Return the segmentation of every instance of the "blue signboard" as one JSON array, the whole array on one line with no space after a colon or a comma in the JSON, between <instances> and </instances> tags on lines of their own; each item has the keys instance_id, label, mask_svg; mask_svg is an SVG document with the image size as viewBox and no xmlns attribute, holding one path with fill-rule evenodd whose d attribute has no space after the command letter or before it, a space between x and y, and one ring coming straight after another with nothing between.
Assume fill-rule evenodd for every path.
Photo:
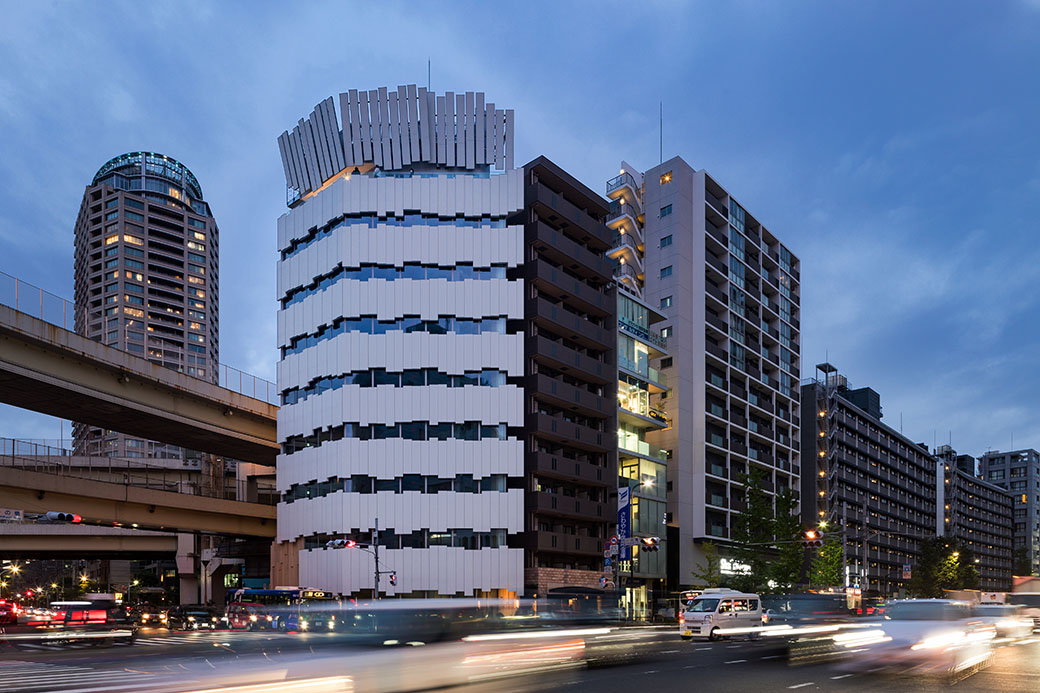
<instances>
[{"instance_id":1,"label":"blue signboard","mask_svg":"<svg viewBox=\"0 0 1040 693\"><path fill-rule=\"evenodd\" d=\"M619 540L619 560L624 561L631 560L631 547L626 545L624 540L631 536L631 523L630 488L622 487L617 490L618 493L617 536Z\"/></svg>"}]
</instances>

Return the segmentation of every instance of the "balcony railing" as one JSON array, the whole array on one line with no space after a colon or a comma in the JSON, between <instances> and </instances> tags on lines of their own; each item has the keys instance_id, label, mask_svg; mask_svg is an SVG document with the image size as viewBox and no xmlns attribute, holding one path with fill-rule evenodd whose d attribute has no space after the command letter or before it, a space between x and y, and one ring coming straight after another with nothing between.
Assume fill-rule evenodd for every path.
<instances>
[{"instance_id":1,"label":"balcony railing","mask_svg":"<svg viewBox=\"0 0 1040 693\"><path fill-rule=\"evenodd\" d=\"M641 440L635 439L630 436L618 435L618 446L622 449L637 454L656 459L663 462L668 462L668 453L663 449Z\"/></svg>"},{"instance_id":2,"label":"balcony railing","mask_svg":"<svg viewBox=\"0 0 1040 693\"><path fill-rule=\"evenodd\" d=\"M627 185L633 188L633 190L637 190L638 187L634 178L630 173L623 173L618 176L608 181L606 185L606 193L607 195Z\"/></svg>"},{"instance_id":3,"label":"balcony railing","mask_svg":"<svg viewBox=\"0 0 1040 693\"><path fill-rule=\"evenodd\" d=\"M634 221L638 219L639 213L632 205L625 203L618 203L616 202L611 204L607 216L607 223L626 215L631 217Z\"/></svg>"}]
</instances>

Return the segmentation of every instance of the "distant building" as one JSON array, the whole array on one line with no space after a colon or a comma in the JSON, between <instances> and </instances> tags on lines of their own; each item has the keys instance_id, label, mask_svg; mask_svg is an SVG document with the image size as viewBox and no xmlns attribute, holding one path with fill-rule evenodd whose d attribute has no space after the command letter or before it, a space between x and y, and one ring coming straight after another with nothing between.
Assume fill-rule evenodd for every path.
<instances>
[{"instance_id":1,"label":"distant building","mask_svg":"<svg viewBox=\"0 0 1040 693\"><path fill-rule=\"evenodd\" d=\"M1013 500L1011 492L995 484L980 479L975 473L975 458L968 455L959 455L949 445L941 445L934 452L943 465L942 485L936 497L941 499L937 507L944 536L958 539L974 551L980 576L980 588L985 591L1005 591L1011 589L1013 552L1013 522L1012 518Z\"/></svg>"},{"instance_id":2,"label":"distant building","mask_svg":"<svg viewBox=\"0 0 1040 693\"><path fill-rule=\"evenodd\" d=\"M1023 449L1014 451L988 451L979 458L980 476L987 481L1009 490L1013 499L1012 511L1014 551L1026 553L1031 575L1040 575L1040 453L1033 449Z\"/></svg>"},{"instance_id":3,"label":"distant building","mask_svg":"<svg viewBox=\"0 0 1040 693\"><path fill-rule=\"evenodd\" d=\"M159 365L216 383L219 353L218 252L218 228L198 181L185 165L165 155L149 152L131 152L111 159L99 169L84 192L75 227L75 303L83 309L76 317L76 331L92 339L143 357ZM76 423L73 428L75 454L132 458L181 457L181 448Z\"/></svg>"},{"instance_id":4,"label":"distant building","mask_svg":"<svg viewBox=\"0 0 1040 693\"><path fill-rule=\"evenodd\" d=\"M926 448L881 422L880 394L869 388L852 389L832 364L818 364L816 376L801 387L803 419L801 442L805 462L802 475L802 517L806 526L821 524L827 532L844 533L850 585L860 584L867 594L894 595L907 586L903 566L912 566L918 555L918 539L939 533L936 511L936 486L941 466Z\"/></svg>"}]
</instances>

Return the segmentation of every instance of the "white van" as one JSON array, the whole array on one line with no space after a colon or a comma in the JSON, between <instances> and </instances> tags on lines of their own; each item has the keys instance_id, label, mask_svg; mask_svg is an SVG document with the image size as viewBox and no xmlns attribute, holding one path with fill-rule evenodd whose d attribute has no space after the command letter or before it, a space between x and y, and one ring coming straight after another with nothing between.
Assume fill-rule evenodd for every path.
<instances>
[{"instance_id":1,"label":"white van","mask_svg":"<svg viewBox=\"0 0 1040 693\"><path fill-rule=\"evenodd\" d=\"M701 594L684 605L679 617L679 629L681 637L686 640L696 637L706 637L715 641L729 629L751 629L763 626L763 613L761 600L758 594L742 593L720 588L705 589ZM745 630L744 633L751 634L752 630Z\"/></svg>"}]
</instances>

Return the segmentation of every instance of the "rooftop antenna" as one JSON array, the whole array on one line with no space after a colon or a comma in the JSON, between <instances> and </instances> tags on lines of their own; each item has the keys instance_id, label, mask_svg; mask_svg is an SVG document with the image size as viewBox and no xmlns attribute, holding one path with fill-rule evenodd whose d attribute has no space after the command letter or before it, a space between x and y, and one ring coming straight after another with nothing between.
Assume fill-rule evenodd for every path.
<instances>
[{"instance_id":1,"label":"rooftop antenna","mask_svg":"<svg viewBox=\"0 0 1040 693\"><path fill-rule=\"evenodd\" d=\"M900 434L904 433L903 432L903 414L904 413L900 412Z\"/></svg>"},{"instance_id":2,"label":"rooftop antenna","mask_svg":"<svg viewBox=\"0 0 1040 693\"><path fill-rule=\"evenodd\" d=\"M659 150L660 162L658 163L663 163L663 100L659 105Z\"/></svg>"},{"instance_id":3,"label":"rooftop antenna","mask_svg":"<svg viewBox=\"0 0 1040 693\"><path fill-rule=\"evenodd\" d=\"M431 89L432 62L432 60L428 58L428 91L432 90Z\"/></svg>"}]
</instances>

